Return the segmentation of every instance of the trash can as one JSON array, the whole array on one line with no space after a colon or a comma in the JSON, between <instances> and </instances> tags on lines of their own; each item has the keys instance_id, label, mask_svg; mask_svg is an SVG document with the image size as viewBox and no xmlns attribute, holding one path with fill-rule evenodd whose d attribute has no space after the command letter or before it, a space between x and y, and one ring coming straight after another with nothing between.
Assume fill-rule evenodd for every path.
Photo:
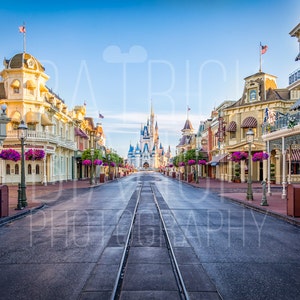
<instances>
[{"instance_id":1,"label":"trash can","mask_svg":"<svg viewBox=\"0 0 300 300\"><path fill-rule=\"evenodd\" d=\"M300 184L289 184L287 190L287 215L295 217L300 217Z\"/></svg>"},{"instance_id":2,"label":"trash can","mask_svg":"<svg viewBox=\"0 0 300 300\"><path fill-rule=\"evenodd\" d=\"M104 183L105 181L105 175L106 174L102 173L100 175L100 183Z\"/></svg>"},{"instance_id":3,"label":"trash can","mask_svg":"<svg viewBox=\"0 0 300 300\"><path fill-rule=\"evenodd\" d=\"M9 216L9 197L8 186L6 185L1 185L0 188L0 217L5 217Z\"/></svg>"}]
</instances>

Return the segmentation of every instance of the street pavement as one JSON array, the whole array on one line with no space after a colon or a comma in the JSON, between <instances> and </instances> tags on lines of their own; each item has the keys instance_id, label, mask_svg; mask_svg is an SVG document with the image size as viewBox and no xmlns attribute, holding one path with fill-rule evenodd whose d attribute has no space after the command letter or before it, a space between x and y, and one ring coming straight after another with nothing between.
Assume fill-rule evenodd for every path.
<instances>
[{"instance_id":1,"label":"street pavement","mask_svg":"<svg viewBox=\"0 0 300 300\"><path fill-rule=\"evenodd\" d=\"M300 225L300 217L287 216L287 200L282 198L282 186L273 184L271 186L271 195L266 195L268 206L261 206L263 195L262 186L260 182L256 182L252 183L253 195L253 201L249 201L246 199L247 187L247 183L238 183L222 181L216 179L206 178L200 178L198 183L192 182L190 183L184 182L185 184L189 184L197 188L208 190L218 194L220 196L238 203L245 206L274 216L296 225ZM91 185L89 180L80 180L76 181L69 181L45 185L28 185L26 190L28 206L22 210L16 210L17 204L17 186L9 186L9 216L0 218L0 223L6 223L13 219L17 218L32 211L43 207L44 203L55 199L57 194L76 189L90 189L106 183L98 183Z\"/></svg>"}]
</instances>

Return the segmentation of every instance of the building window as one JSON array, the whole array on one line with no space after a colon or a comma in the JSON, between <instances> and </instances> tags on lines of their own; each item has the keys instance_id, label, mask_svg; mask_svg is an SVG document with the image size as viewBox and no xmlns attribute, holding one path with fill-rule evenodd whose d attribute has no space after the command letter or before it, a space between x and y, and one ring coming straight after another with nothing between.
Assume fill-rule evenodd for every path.
<instances>
[{"instance_id":1,"label":"building window","mask_svg":"<svg viewBox=\"0 0 300 300\"><path fill-rule=\"evenodd\" d=\"M35 171L37 172L35 172L38 176L40 173L40 166L37 164L35 168L36 170Z\"/></svg>"},{"instance_id":2,"label":"building window","mask_svg":"<svg viewBox=\"0 0 300 300\"><path fill-rule=\"evenodd\" d=\"M300 162L292 162L291 165L291 174L300 174Z\"/></svg>"},{"instance_id":3,"label":"building window","mask_svg":"<svg viewBox=\"0 0 300 300\"><path fill-rule=\"evenodd\" d=\"M236 132L234 131L235 132L230 132L230 139L235 139L236 137Z\"/></svg>"},{"instance_id":4,"label":"building window","mask_svg":"<svg viewBox=\"0 0 300 300\"><path fill-rule=\"evenodd\" d=\"M8 164L6 164L6 175L10 175L10 165Z\"/></svg>"},{"instance_id":5,"label":"building window","mask_svg":"<svg viewBox=\"0 0 300 300\"><path fill-rule=\"evenodd\" d=\"M19 175L19 165L17 164L15 164L15 175Z\"/></svg>"},{"instance_id":6,"label":"building window","mask_svg":"<svg viewBox=\"0 0 300 300\"><path fill-rule=\"evenodd\" d=\"M27 124L28 130L32 130L35 131L36 129L36 124Z\"/></svg>"},{"instance_id":7,"label":"building window","mask_svg":"<svg viewBox=\"0 0 300 300\"><path fill-rule=\"evenodd\" d=\"M28 175L31 175L32 173L32 167L30 163L28 166Z\"/></svg>"},{"instance_id":8,"label":"building window","mask_svg":"<svg viewBox=\"0 0 300 300\"><path fill-rule=\"evenodd\" d=\"M20 89L15 87L13 90L15 94L19 94L20 90Z\"/></svg>"}]
</instances>

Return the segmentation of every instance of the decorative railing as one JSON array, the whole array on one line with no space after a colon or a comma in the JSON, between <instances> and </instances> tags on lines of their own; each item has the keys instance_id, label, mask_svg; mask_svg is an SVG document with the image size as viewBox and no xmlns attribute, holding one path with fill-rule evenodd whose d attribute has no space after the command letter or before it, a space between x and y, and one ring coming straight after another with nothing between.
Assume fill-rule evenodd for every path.
<instances>
[{"instance_id":1,"label":"decorative railing","mask_svg":"<svg viewBox=\"0 0 300 300\"><path fill-rule=\"evenodd\" d=\"M264 123L262 126L262 133L263 135L271 132L277 131L283 129L292 128L297 125L300 124L300 112L296 112L298 113L292 114L281 115L275 120L274 124Z\"/></svg>"},{"instance_id":2,"label":"decorative railing","mask_svg":"<svg viewBox=\"0 0 300 300\"><path fill-rule=\"evenodd\" d=\"M36 131L28 130L27 135L27 141L30 142L46 142L44 141L50 142L57 145L58 146L67 148L73 150L77 150L76 142L67 139L61 136L57 135L47 132ZM12 130L7 132L7 140L14 140L18 139L18 135L16 130Z\"/></svg>"}]
</instances>

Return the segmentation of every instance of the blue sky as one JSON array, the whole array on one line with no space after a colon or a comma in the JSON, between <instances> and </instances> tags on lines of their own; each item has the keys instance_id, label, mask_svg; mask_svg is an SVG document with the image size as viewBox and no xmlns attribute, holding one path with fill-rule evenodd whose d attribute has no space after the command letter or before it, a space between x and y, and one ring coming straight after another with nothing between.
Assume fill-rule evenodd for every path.
<instances>
[{"instance_id":1,"label":"blue sky","mask_svg":"<svg viewBox=\"0 0 300 300\"><path fill-rule=\"evenodd\" d=\"M237 100L242 96L244 78L259 71L259 43L268 45L268 51L263 56L262 70L278 77L277 82L279 88L287 87L289 74L299 67L299 62L294 61L299 49L297 39L289 37L289 33L299 22L300 0L250 1L233 0L187 1L157 0L153 1L55 1L23 1L15 0L0 4L2 39L0 50L0 59L9 58L23 50L22 34L18 32L18 28L24 21L26 26L26 51L34 56L43 64L50 79L47 85L60 95L70 108L87 102L87 115L95 118L95 122L100 121L97 117L99 111L105 118L101 120L107 139L107 147L115 149L121 156L126 156L130 142L135 145L139 139L139 131L141 123L145 123L150 112L151 98L159 128L160 140L166 149L170 144L173 155L186 119L187 105L191 108L189 116L196 131L201 120L205 120L209 116L212 109L226 100Z\"/></svg>"}]
</instances>

